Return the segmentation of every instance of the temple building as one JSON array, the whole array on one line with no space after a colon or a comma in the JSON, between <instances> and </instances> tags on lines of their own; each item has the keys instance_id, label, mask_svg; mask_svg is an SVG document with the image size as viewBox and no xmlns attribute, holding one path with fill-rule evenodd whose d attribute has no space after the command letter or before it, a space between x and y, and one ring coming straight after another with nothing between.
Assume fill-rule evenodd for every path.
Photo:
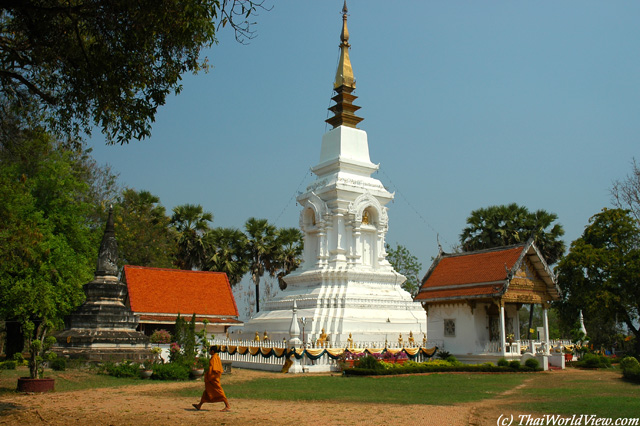
<instances>
[{"instance_id":1,"label":"temple building","mask_svg":"<svg viewBox=\"0 0 640 426\"><path fill-rule=\"evenodd\" d=\"M553 275L533 240L522 244L470 252L448 254L441 251L426 274L415 300L421 303L427 313L427 340L463 361L477 363L489 361L493 362L502 357L524 360L528 357L537 357L545 369L549 364L564 367L564 359L561 354L551 354L547 313L550 303L560 298L560 292ZM526 305L541 305L543 312L543 329L539 340L526 340L526 336L520 336L519 310Z\"/></svg>"},{"instance_id":2,"label":"temple building","mask_svg":"<svg viewBox=\"0 0 640 426\"><path fill-rule=\"evenodd\" d=\"M139 319L138 330L149 336L156 330L163 329L173 334L178 315L189 322L195 313L196 332L206 327L207 336L220 336L225 335L230 326L242 326L242 322L238 320L238 309L226 274L221 272L195 271L146 267L126 265L124 269L124 281L128 290L128 306Z\"/></svg>"},{"instance_id":3,"label":"temple building","mask_svg":"<svg viewBox=\"0 0 640 426\"><path fill-rule=\"evenodd\" d=\"M411 331L421 341L426 330L426 316L423 310L401 286L407 278L395 271L386 258L385 239L389 224L387 204L393 199L393 194L387 191L380 181L370 176L380 167L370 161L367 133L356 126L364 119L355 114L360 107L354 104L356 83L349 55L349 34L347 26L347 8L344 4L339 63L333 84L335 104L329 108L333 115L327 121L333 128L322 137L319 162L311 171L318 177L296 200L302 207L299 224L304 236L303 263L300 268L284 278L288 286L280 295L266 303L265 309L260 311L245 326L244 337L250 338L256 333L268 332L271 339L289 339L294 301L297 306L297 317L301 320L304 343L315 343L320 339L334 346L345 345L351 333L353 340L363 342L396 342L401 334L407 337Z\"/></svg>"},{"instance_id":4,"label":"temple building","mask_svg":"<svg viewBox=\"0 0 640 426\"><path fill-rule=\"evenodd\" d=\"M112 212L111 208L100 247L94 279L83 287L86 297L85 302L73 313L65 319L66 329L56 335L57 345L53 350L60 356L84 359L88 361L98 361L109 360L113 361L130 360L137 361L147 359L150 355L148 337L137 331L138 319L126 304L128 294L126 285L119 280L117 262L118 252Z\"/></svg>"}]
</instances>

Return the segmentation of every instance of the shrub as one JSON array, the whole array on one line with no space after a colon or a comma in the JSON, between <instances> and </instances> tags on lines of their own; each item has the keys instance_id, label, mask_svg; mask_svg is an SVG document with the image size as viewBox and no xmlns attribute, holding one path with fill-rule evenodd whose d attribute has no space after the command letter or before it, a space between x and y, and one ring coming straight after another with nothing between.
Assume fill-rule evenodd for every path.
<instances>
[{"instance_id":1,"label":"shrub","mask_svg":"<svg viewBox=\"0 0 640 426\"><path fill-rule=\"evenodd\" d=\"M445 360L450 356L451 356L450 352L443 350L438 350L437 354L435 355L439 358Z\"/></svg>"},{"instance_id":2,"label":"shrub","mask_svg":"<svg viewBox=\"0 0 640 426\"><path fill-rule=\"evenodd\" d=\"M518 370L520 369L521 365L519 361L517 360L513 360L509 362L508 361L508 366L513 369Z\"/></svg>"},{"instance_id":3,"label":"shrub","mask_svg":"<svg viewBox=\"0 0 640 426\"><path fill-rule=\"evenodd\" d=\"M139 364L133 363L127 360L117 364L110 362L101 365L98 372L104 374L110 375L116 377L138 377L140 368Z\"/></svg>"},{"instance_id":4,"label":"shrub","mask_svg":"<svg viewBox=\"0 0 640 426\"><path fill-rule=\"evenodd\" d=\"M540 368L540 364L538 360L534 358L530 358L525 361L525 366L531 368L529 369L537 370Z\"/></svg>"},{"instance_id":5,"label":"shrub","mask_svg":"<svg viewBox=\"0 0 640 426\"><path fill-rule=\"evenodd\" d=\"M455 365L460 364L455 356L451 355L444 360L447 362L452 365Z\"/></svg>"},{"instance_id":6,"label":"shrub","mask_svg":"<svg viewBox=\"0 0 640 426\"><path fill-rule=\"evenodd\" d=\"M155 364L153 368L153 374L151 378L157 380L189 380L189 369L187 365L176 363L167 363L165 364Z\"/></svg>"},{"instance_id":7,"label":"shrub","mask_svg":"<svg viewBox=\"0 0 640 426\"><path fill-rule=\"evenodd\" d=\"M171 342L171 335L168 331L163 329L160 329L153 332L150 337L150 343L159 344L167 344Z\"/></svg>"},{"instance_id":8,"label":"shrub","mask_svg":"<svg viewBox=\"0 0 640 426\"><path fill-rule=\"evenodd\" d=\"M14 360L8 360L10 361L5 361L0 363L0 370L15 370L17 366L17 362Z\"/></svg>"},{"instance_id":9,"label":"shrub","mask_svg":"<svg viewBox=\"0 0 640 426\"><path fill-rule=\"evenodd\" d=\"M56 358L49 362L49 365L52 370L58 371L62 371L66 370L66 359L62 357L56 357Z\"/></svg>"},{"instance_id":10,"label":"shrub","mask_svg":"<svg viewBox=\"0 0 640 426\"><path fill-rule=\"evenodd\" d=\"M17 352L13 354L13 362L14 360L17 364L18 365L23 365L25 364L25 360L23 354L19 352Z\"/></svg>"},{"instance_id":11,"label":"shrub","mask_svg":"<svg viewBox=\"0 0 640 426\"><path fill-rule=\"evenodd\" d=\"M632 357L626 357L620 362L620 366L623 372L623 377L628 380L638 383L640 383L640 364L636 358Z\"/></svg>"},{"instance_id":12,"label":"shrub","mask_svg":"<svg viewBox=\"0 0 640 426\"><path fill-rule=\"evenodd\" d=\"M366 355L368 356L363 357L360 359L355 363L355 367L365 369L374 369L372 370L384 368L383 367L379 360L374 357L370 355Z\"/></svg>"},{"instance_id":13,"label":"shrub","mask_svg":"<svg viewBox=\"0 0 640 426\"><path fill-rule=\"evenodd\" d=\"M497 363L497 366L502 367L508 367L509 365L509 363L506 358L500 358Z\"/></svg>"},{"instance_id":14,"label":"shrub","mask_svg":"<svg viewBox=\"0 0 640 426\"><path fill-rule=\"evenodd\" d=\"M605 356L591 353L587 353L582 357L580 361L578 361L575 365L582 368L606 368L611 366L611 362L609 358Z\"/></svg>"},{"instance_id":15,"label":"shrub","mask_svg":"<svg viewBox=\"0 0 640 426\"><path fill-rule=\"evenodd\" d=\"M628 369L632 369L636 367L640 367L640 363L636 358L629 356L627 356L620 361L620 367L623 371Z\"/></svg>"}]
</instances>

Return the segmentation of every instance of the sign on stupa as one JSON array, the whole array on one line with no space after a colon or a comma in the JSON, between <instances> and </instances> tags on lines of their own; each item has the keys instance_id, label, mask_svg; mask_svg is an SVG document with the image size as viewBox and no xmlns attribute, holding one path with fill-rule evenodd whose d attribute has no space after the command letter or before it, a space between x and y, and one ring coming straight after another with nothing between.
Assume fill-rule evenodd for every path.
<instances>
[{"instance_id":1,"label":"sign on stupa","mask_svg":"<svg viewBox=\"0 0 640 426\"><path fill-rule=\"evenodd\" d=\"M386 258L385 239L389 223L386 204L394 198L377 179L370 177L380 167L370 161L367 133L356 126L363 120L354 113L360 108L352 103L357 98L353 93L356 84L349 56L349 35L347 27L347 8L344 4L339 63L333 87L335 104L329 108L334 115L326 121L334 127L322 137L319 163L311 169L317 178L297 199L302 208L300 216L300 227L304 234L303 263L299 269L285 277L287 288L246 324L243 333L247 337L267 332L272 340L288 338L292 320L294 301L297 306L297 318L305 318L304 342L316 342L324 331L330 344L337 346L345 344L351 333L353 341L372 342L396 341L401 333L406 338L411 331L419 339L426 330L426 315L420 304L413 302L410 294L400 287L406 278L394 270Z\"/></svg>"}]
</instances>

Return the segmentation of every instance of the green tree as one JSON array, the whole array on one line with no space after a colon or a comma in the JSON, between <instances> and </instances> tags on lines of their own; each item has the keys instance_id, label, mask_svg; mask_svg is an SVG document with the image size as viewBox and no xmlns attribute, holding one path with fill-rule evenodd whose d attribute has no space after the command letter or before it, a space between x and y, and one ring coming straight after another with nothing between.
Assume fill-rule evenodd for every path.
<instances>
[{"instance_id":1,"label":"green tree","mask_svg":"<svg viewBox=\"0 0 640 426\"><path fill-rule=\"evenodd\" d=\"M632 172L623 180L619 180L615 181L611 190L612 199L613 203L617 208L628 209L632 212L636 219L640 221L640 167L634 158L632 161Z\"/></svg>"},{"instance_id":2,"label":"green tree","mask_svg":"<svg viewBox=\"0 0 640 426\"><path fill-rule=\"evenodd\" d=\"M415 296L421 284L421 276L420 276L422 265L415 256L413 256L407 248L402 245L397 244L395 249L386 243L385 247L387 254L387 259L391 264L395 270L406 277L406 281L402 284L402 288Z\"/></svg>"},{"instance_id":3,"label":"green tree","mask_svg":"<svg viewBox=\"0 0 640 426\"><path fill-rule=\"evenodd\" d=\"M276 250L274 262L278 271L276 275L281 290L286 289L287 285L283 278L298 268L302 261L302 256L304 245L302 232L296 228L281 228L277 230L275 244Z\"/></svg>"},{"instance_id":4,"label":"green tree","mask_svg":"<svg viewBox=\"0 0 640 426\"><path fill-rule=\"evenodd\" d=\"M114 219L119 251L119 263L141 266L169 268L173 267L177 247L175 231L169 226L171 220L166 214L166 210L160 203L159 198L147 191L137 191L133 189L124 189L114 209Z\"/></svg>"},{"instance_id":5,"label":"green tree","mask_svg":"<svg viewBox=\"0 0 640 426\"><path fill-rule=\"evenodd\" d=\"M559 223L554 224L558 215L541 210L531 212L525 207L513 203L508 205L492 206L472 211L466 222L468 226L464 228L460 236L461 247L463 251L470 251L523 243L533 236L536 245L549 265L556 263L565 251L565 245L561 238L564 234L564 229Z\"/></svg>"},{"instance_id":6,"label":"green tree","mask_svg":"<svg viewBox=\"0 0 640 426\"><path fill-rule=\"evenodd\" d=\"M42 348L46 347L51 329L63 326L63 318L84 300L82 285L90 279L94 270L99 234L86 220L95 207L91 202L90 184L83 180L78 167L78 153L67 149L41 129L14 129L14 140L1 139L0 162L0 318L20 321L29 343ZM36 368L31 373L38 374Z\"/></svg>"},{"instance_id":7,"label":"green tree","mask_svg":"<svg viewBox=\"0 0 640 426\"><path fill-rule=\"evenodd\" d=\"M231 286L235 286L249 270L247 239L246 235L240 230L231 228L213 228L204 236L206 251L206 257L204 269L208 271L214 271L226 273Z\"/></svg>"},{"instance_id":8,"label":"green tree","mask_svg":"<svg viewBox=\"0 0 640 426\"><path fill-rule=\"evenodd\" d=\"M113 0L75 1L49 0L8 0L0 3L0 94L13 104L35 103L34 115L45 109L47 121L53 129L76 136L81 131L90 134L94 125L102 129L109 143L126 143L132 139L148 137L158 107L165 103L167 95L180 92L182 74L208 69L207 60L200 57L202 49L217 43L216 35L219 28L229 26L235 30L237 39L242 42L254 36L250 19L262 5L262 1L238 0L168 0L146 1Z\"/></svg>"},{"instance_id":9,"label":"green tree","mask_svg":"<svg viewBox=\"0 0 640 426\"><path fill-rule=\"evenodd\" d=\"M565 324L574 324L579 315L579 311L583 310L586 322L588 335L594 344L611 344L607 337L612 335L612 323L622 322L635 337L636 352L640 354L640 328L638 324L640 309L640 226L629 210L617 209L605 209L591 218L581 237L573 242L569 252L560 262L557 268L558 284L562 291L563 299L557 304L562 318ZM601 323L607 328L600 333Z\"/></svg>"},{"instance_id":10,"label":"green tree","mask_svg":"<svg viewBox=\"0 0 640 426\"><path fill-rule=\"evenodd\" d=\"M210 230L208 223L213 221L213 215L209 212L205 212L201 205L186 204L174 207L171 223L177 232L177 241L178 251L176 257L176 263L178 268L187 270L198 269L202 269L205 262L206 254L206 250L203 237Z\"/></svg>"},{"instance_id":11,"label":"green tree","mask_svg":"<svg viewBox=\"0 0 640 426\"><path fill-rule=\"evenodd\" d=\"M245 229L248 241L249 270L251 274L251 278L255 286L256 312L259 312L260 286L260 279L266 272L270 275L274 275L277 268L276 260L277 258L276 235L276 227L268 223L266 219L249 218L245 224Z\"/></svg>"}]
</instances>

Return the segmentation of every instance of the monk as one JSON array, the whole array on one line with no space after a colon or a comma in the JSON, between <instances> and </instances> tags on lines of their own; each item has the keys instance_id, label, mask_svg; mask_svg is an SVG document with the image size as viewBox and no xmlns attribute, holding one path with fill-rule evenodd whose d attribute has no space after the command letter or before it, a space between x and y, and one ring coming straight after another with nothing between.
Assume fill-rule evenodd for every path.
<instances>
[{"instance_id":1,"label":"monk","mask_svg":"<svg viewBox=\"0 0 640 426\"><path fill-rule=\"evenodd\" d=\"M221 411L226 412L230 411L231 407L221 386L220 380L223 370L222 364L218 354L220 350L219 346L214 345L210 347L209 352L211 356L208 369L204 376L205 388L200 401L198 404L192 404L196 410L200 410L203 403L224 402L225 406Z\"/></svg>"}]
</instances>

